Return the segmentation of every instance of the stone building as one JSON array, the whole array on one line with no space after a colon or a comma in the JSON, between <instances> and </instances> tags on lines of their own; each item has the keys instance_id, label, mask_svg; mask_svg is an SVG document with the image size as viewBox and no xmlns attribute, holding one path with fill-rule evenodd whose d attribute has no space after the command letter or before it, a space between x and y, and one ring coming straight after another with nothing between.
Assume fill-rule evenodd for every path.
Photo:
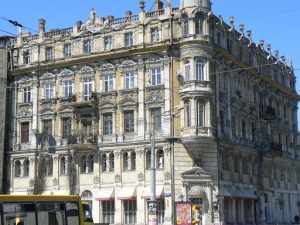
<instances>
[{"instance_id":1,"label":"stone building","mask_svg":"<svg viewBox=\"0 0 300 225\"><path fill-rule=\"evenodd\" d=\"M149 196L150 137L154 126L156 146L156 194L159 201L158 224L170 224L175 222L174 202L188 201L201 206L201 224L236 223L244 224L263 223L288 223L299 213L300 193L300 151L298 139L297 104L299 99L295 87L296 80L292 65L287 65L285 58L276 51L272 54L271 45L264 45L263 39L258 43L253 42L250 31L245 32L243 24L236 30L233 16L228 24L221 18L212 14L210 0L181 0L179 7L172 7L170 0L163 6L162 2L155 0L155 11L145 12L145 1L141 0L139 14L135 15L128 10L124 18L100 17L92 10L86 23L78 21L75 27L46 31L46 20L39 20L39 33L34 35L20 31L19 36L13 40L12 54L13 68L9 73L10 126L8 134L10 142L6 149L8 173L6 179L11 194L41 193L46 194L78 194L91 203L95 222L106 222L112 224L147 224L147 200ZM42 180L42 185L38 186L36 179ZM53 138L57 142L54 150Z\"/></svg>"}]
</instances>

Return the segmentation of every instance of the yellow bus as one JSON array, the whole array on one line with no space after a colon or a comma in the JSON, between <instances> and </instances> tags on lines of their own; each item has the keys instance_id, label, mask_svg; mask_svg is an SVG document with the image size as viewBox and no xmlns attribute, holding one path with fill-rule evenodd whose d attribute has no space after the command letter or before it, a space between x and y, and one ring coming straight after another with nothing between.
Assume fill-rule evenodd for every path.
<instances>
[{"instance_id":1,"label":"yellow bus","mask_svg":"<svg viewBox=\"0 0 300 225\"><path fill-rule=\"evenodd\" d=\"M46 195L0 195L0 210L1 216L0 221L0 225L93 225L93 221L90 208L87 204L82 203L79 196L68 196Z\"/></svg>"}]
</instances>

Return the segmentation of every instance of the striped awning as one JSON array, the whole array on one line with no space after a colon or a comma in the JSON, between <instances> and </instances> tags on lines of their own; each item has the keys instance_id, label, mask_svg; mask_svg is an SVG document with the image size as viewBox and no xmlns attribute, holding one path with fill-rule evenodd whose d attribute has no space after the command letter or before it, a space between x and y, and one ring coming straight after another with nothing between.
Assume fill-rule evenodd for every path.
<instances>
[{"instance_id":1,"label":"striped awning","mask_svg":"<svg viewBox=\"0 0 300 225\"><path fill-rule=\"evenodd\" d=\"M115 196L114 188L101 188L97 194L95 199L99 201L105 201L114 200Z\"/></svg>"},{"instance_id":2,"label":"striped awning","mask_svg":"<svg viewBox=\"0 0 300 225\"><path fill-rule=\"evenodd\" d=\"M120 200L125 200L136 199L136 187L134 186L132 187L123 187L119 192L117 195L117 199Z\"/></svg>"}]
</instances>

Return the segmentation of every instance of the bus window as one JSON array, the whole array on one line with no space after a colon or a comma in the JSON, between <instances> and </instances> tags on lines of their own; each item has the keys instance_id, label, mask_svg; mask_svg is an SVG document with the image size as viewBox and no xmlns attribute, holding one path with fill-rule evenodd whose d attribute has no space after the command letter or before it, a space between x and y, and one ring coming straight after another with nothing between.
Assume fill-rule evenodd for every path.
<instances>
[{"instance_id":1,"label":"bus window","mask_svg":"<svg viewBox=\"0 0 300 225\"><path fill-rule=\"evenodd\" d=\"M48 202L46 203L39 203L37 204L38 212L38 225L65 225L65 207L64 203L52 203Z\"/></svg>"},{"instance_id":2,"label":"bus window","mask_svg":"<svg viewBox=\"0 0 300 225\"><path fill-rule=\"evenodd\" d=\"M83 205L84 219L85 222L89 222L93 223L93 220L91 210L89 205L88 204L84 204L83 202L82 207Z\"/></svg>"},{"instance_id":3,"label":"bus window","mask_svg":"<svg viewBox=\"0 0 300 225\"><path fill-rule=\"evenodd\" d=\"M66 202L66 210L67 224L70 225L79 225L79 210L77 202Z\"/></svg>"},{"instance_id":4,"label":"bus window","mask_svg":"<svg viewBox=\"0 0 300 225\"><path fill-rule=\"evenodd\" d=\"M3 203L3 219L4 225L36 225L35 212L35 207L34 203Z\"/></svg>"}]
</instances>

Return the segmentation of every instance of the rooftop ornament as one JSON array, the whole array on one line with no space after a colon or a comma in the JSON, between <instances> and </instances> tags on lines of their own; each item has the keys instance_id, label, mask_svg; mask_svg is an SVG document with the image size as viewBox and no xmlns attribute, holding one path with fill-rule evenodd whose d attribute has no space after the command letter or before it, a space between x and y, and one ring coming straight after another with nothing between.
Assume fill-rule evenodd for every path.
<instances>
[{"instance_id":1,"label":"rooftop ornament","mask_svg":"<svg viewBox=\"0 0 300 225\"><path fill-rule=\"evenodd\" d=\"M271 44L269 43L266 45L268 53L267 59L269 60L272 56L271 48Z\"/></svg>"},{"instance_id":2,"label":"rooftop ornament","mask_svg":"<svg viewBox=\"0 0 300 225\"><path fill-rule=\"evenodd\" d=\"M145 6L145 2L146 1L142 0L140 2L140 8L142 12L144 12Z\"/></svg>"},{"instance_id":3,"label":"rooftop ornament","mask_svg":"<svg viewBox=\"0 0 300 225\"><path fill-rule=\"evenodd\" d=\"M244 36L244 24L240 24L239 26L241 34L240 38L239 39L240 42L243 38Z\"/></svg>"},{"instance_id":4,"label":"rooftop ornament","mask_svg":"<svg viewBox=\"0 0 300 225\"><path fill-rule=\"evenodd\" d=\"M252 31L250 30L247 31L247 36L249 40L248 48L249 47L251 47L252 43L253 45L252 36Z\"/></svg>"},{"instance_id":5,"label":"rooftop ornament","mask_svg":"<svg viewBox=\"0 0 300 225\"><path fill-rule=\"evenodd\" d=\"M232 16L230 16L230 29L228 30L229 32L234 31L234 17Z\"/></svg>"}]
</instances>

